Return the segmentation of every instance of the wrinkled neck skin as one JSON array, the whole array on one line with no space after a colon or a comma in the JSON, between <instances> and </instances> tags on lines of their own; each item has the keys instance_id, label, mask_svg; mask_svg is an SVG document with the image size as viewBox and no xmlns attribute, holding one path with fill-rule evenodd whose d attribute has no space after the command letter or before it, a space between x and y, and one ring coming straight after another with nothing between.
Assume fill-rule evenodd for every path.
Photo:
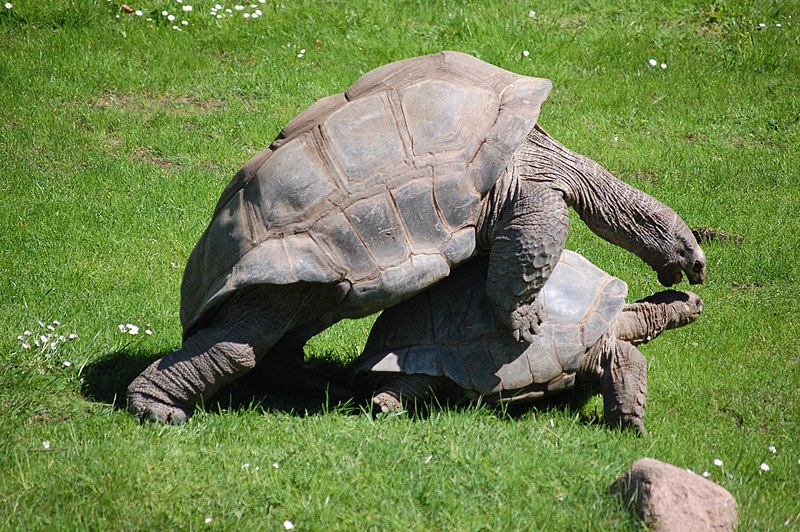
<instances>
[{"instance_id":1,"label":"wrinkled neck skin","mask_svg":"<svg viewBox=\"0 0 800 532\"><path fill-rule=\"evenodd\" d=\"M515 179L547 183L562 194L565 201L595 233L610 242L636 254L659 274L659 279L666 287L680 280L681 271L686 272L690 282L699 283L705 279L705 257L689 228L676 212L649 195L621 181L594 161L567 149L553 139L537 125L528 135L525 142L515 152L513 175Z\"/></svg>"}]
</instances>

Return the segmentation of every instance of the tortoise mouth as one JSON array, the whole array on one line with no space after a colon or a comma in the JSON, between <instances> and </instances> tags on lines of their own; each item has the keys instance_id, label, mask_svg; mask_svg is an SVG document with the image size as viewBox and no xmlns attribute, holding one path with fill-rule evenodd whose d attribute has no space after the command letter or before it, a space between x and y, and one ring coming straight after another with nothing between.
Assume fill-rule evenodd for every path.
<instances>
[{"instance_id":1,"label":"tortoise mouth","mask_svg":"<svg viewBox=\"0 0 800 532\"><path fill-rule=\"evenodd\" d=\"M688 281L691 285L702 284L706 278L706 268L704 263L700 261L696 261L692 266L687 268L682 272L679 266L668 267L658 271L658 280L663 286L668 287L672 286L681 282L683 277L684 272Z\"/></svg>"},{"instance_id":2,"label":"tortoise mouth","mask_svg":"<svg viewBox=\"0 0 800 532\"><path fill-rule=\"evenodd\" d=\"M682 278L681 270L675 269L670 268L658 272L658 280L662 285L666 287L670 287L676 284L681 282Z\"/></svg>"}]
</instances>

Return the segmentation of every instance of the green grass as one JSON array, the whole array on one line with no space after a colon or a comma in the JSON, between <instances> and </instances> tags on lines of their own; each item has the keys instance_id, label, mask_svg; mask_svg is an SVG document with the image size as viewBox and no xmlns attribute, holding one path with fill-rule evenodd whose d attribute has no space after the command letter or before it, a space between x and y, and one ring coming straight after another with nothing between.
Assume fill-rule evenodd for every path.
<instances>
[{"instance_id":1,"label":"green grass","mask_svg":"<svg viewBox=\"0 0 800 532\"><path fill-rule=\"evenodd\" d=\"M140 17L104 0L20 0L0 12L0 420L0 530L213 529L280 530L288 519L299 529L536 530L632 529L637 524L607 490L614 478L641 456L655 457L709 475L737 497L743 531L800 528L800 384L798 279L800 188L800 37L797 2L535 2L265 2L259 19L210 17L211 2L193 2L193 12L183 12L175 1L129 1ZM220 193L239 166L271 141L284 123L318 98L344 89L362 73L393 60L444 49L463 51L519 73L551 78L556 86L540 118L544 127L564 144L601 162L617 175L677 208L691 226L709 226L743 239L708 243L709 281L697 289L706 302L706 314L693 326L670 332L642 349L649 360L648 437L639 438L598 425L601 405L596 398L583 408L546 407L516 416L483 408L435 408L427 418L373 419L359 403L291 413L278 402L257 397L228 409L224 397L181 427L142 426L117 406L127 384L145 364L180 345L178 290L184 264ZM599 240L574 218L568 245L629 283L632 298L657 291L655 277L638 259ZM363 347L370 321L343 323L311 341L308 356L346 362ZM55 319L57 332L79 335L52 348L23 349L17 337L27 330L43 335ZM126 322L142 327L135 337L118 330ZM170 23L159 13L165 8L178 17ZM668 67L649 67L650 57Z\"/></svg>"}]
</instances>

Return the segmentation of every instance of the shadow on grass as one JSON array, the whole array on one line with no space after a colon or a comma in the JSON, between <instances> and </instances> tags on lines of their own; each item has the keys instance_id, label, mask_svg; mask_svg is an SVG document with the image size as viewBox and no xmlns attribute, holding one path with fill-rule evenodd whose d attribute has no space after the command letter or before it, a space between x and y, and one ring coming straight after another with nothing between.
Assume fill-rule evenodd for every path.
<instances>
[{"instance_id":1,"label":"shadow on grass","mask_svg":"<svg viewBox=\"0 0 800 532\"><path fill-rule=\"evenodd\" d=\"M344 413L361 414L372 410L371 394L356 389L351 386L347 368L334 362L323 360L317 360L297 366L262 363L245 376L222 388L203 407L210 412L249 410L290 413L301 417L333 411ZM117 409L126 410L126 392L128 384L154 361L168 354L146 354L130 350L122 350L106 356L84 367L82 394L90 400L110 404ZM602 424L602 416L586 415L581 409L596 390L588 389L577 389L570 392L526 403L488 404L477 406L473 403L430 400L411 409L409 413L412 417L422 419L437 411L448 410L462 411L483 407L493 411L498 417L517 420L531 413L546 415L549 410L569 411L577 414L584 424Z\"/></svg>"},{"instance_id":2,"label":"shadow on grass","mask_svg":"<svg viewBox=\"0 0 800 532\"><path fill-rule=\"evenodd\" d=\"M291 413L300 416L333 410L359 412L358 405L368 404L369 397L350 387L347 369L332 362L319 361L296 367L274 367L268 363L260 364L248 374L221 389L205 403L204 408L210 412L233 411L244 409L253 409ZM127 409L126 393L128 386L149 364L170 353L145 354L130 350L120 350L85 366L83 374L82 394L90 400L113 405L117 409Z\"/></svg>"}]
</instances>

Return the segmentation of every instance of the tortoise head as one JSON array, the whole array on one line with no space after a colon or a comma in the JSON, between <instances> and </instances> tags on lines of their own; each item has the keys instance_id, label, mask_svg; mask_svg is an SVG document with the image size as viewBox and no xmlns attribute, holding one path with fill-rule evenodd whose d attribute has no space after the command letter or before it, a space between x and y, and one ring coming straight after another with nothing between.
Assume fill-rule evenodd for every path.
<instances>
[{"instance_id":1,"label":"tortoise head","mask_svg":"<svg viewBox=\"0 0 800 532\"><path fill-rule=\"evenodd\" d=\"M702 284L706 278L706 256L691 232L686 226L686 231L680 231L672 244L671 251L666 257L671 258L668 262L660 264L654 268L657 273L659 282L664 286L669 287L680 282L684 273L690 284Z\"/></svg>"},{"instance_id":2,"label":"tortoise head","mask_svg":"<svg viewBox=\"0 0 800 532\"><path fill-rule=\"evenodd\" d=\"M665 287L669 287L681 282L684 274L690 284L700 284L704 282L707 274L706 265L706 257L696 238L684 221L671 209L662 204L662 208L657 210L654 214L654 219L658 221L652 230L645 229L641 245L632 250L657 272L658 281Z\"/></svg>"}]
</instances>

